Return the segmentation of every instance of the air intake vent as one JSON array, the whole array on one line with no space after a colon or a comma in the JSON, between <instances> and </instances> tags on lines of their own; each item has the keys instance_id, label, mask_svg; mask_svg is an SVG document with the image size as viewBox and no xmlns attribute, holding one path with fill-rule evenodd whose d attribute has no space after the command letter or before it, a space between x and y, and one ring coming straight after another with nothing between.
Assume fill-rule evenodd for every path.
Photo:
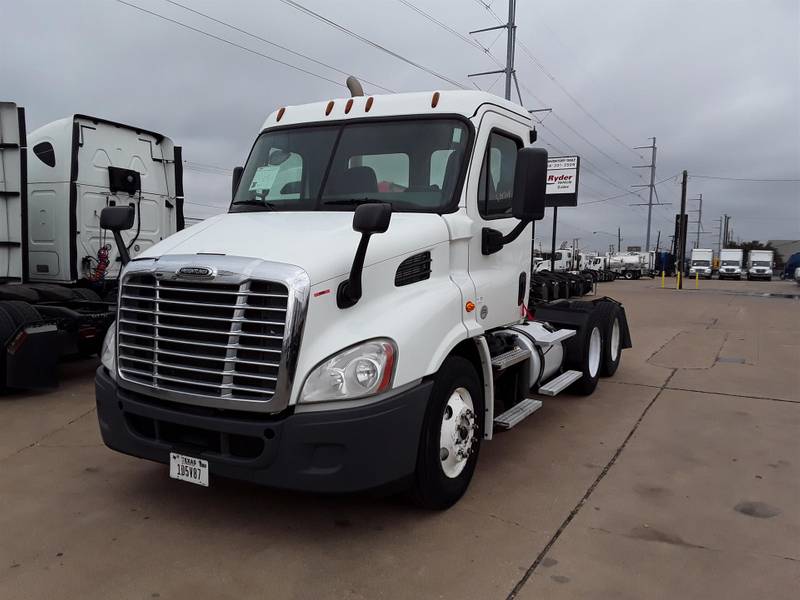
<instances>
[{"instance_id":1,"label":"air intake vent","mask_svg":"<svg viewBox=\"0 0 800 600\"><path fill-rule=\"evenodd\" d=\"M426 251L407 258L399 266L395 278L395 286L402 286L425 280L430 278L432 260L430 252Z\"/></svg>"}]
</instances>

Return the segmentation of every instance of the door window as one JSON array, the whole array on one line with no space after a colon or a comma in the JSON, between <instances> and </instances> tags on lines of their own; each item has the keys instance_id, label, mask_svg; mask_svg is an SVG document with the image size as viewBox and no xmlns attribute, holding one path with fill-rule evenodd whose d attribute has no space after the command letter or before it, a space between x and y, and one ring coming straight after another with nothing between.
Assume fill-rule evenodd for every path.
<instances>
[{"instance_id":1,"label":"door window","mask_svg":"<svg viewBox=\"0 0 800 600\"><path fill-rule=\"evenodd\" d=\"M486 219L506 218L511 216L511 203L513 194L514 176L517 153L522 144L519 140L497 132L491 132L481 171L478 194L478 206L480 215Z\"/></svg>"}]
</instances>

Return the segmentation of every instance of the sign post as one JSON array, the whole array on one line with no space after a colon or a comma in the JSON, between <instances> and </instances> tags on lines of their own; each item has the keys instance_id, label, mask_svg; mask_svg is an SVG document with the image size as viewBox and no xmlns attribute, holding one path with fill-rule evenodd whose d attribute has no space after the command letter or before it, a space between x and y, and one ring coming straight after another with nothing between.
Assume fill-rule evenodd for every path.
<instances>
[{"instance_id":1,"label":"sign post","mask_svg":"<svg viewBox=\"0 0 800 600\"><path fill-rule=\"evenodd\" d=\"M556 246L557 222L558 207L572 207L577 206L577 199L580 157L576 156L567 156L548 158L548 166L546 188L546 196L545 207L553 207L553 224L551 250L551 271L554 271ZM572 248L574 253L577 248Z\"/></svg>"}]
</instances>

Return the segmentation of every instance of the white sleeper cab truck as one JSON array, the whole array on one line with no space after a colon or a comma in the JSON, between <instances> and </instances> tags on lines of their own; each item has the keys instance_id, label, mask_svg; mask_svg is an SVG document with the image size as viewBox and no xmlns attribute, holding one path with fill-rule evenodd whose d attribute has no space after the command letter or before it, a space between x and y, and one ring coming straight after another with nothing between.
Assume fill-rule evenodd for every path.
<instances>
[{"instance_id":1,"label":"white sleeper cab truck","mask_svg":"<svg viewBox=\"0 0 800 600\"><path fill-rule=\"evenodd\" d=\"M723 249L720 251L719 264L719 269L718 273L719 279L726 279L728 278L741 280L742 276L743 260L743 249Z\"/></svg>"},{"instance_id":2,"label":"white sleeper cab truck","mask_svg":"<svg viewBox=\"0 0 800 600\"><path fill-rule=\"evenodd\" d=\"M748 254L747 269L747 280L761 279L771 281L774 262L774 254L772 250L750 250Z\"/></svg>"},{"instance_id":3,"label":"white sleeper cab truck","mask_svg":"<svg viewBox=\"0 0 800 600\"><path fill-rule=\"evenodd\" d=\"M712 278L713 270L712 264L713 258L713 249L701 249L695 248L691 250L691 259L689 273L690 278L699 277L710 279Z\"/></svg>"},{"instance_id":4,"label":"white sleeper cab truck","mask_svg":"<svg viewBox=\"0 0 800 600\"><path fill-rule=\"evenodd\" d=\"M619 277L629 280L642 278L643 266L641 256L637 253L615 253L608 256L608 261L609 269L613 271Z\"/></svg>"},{"instance_id":5,"label":"white sleeper cab truck","mask_svg":"<svg viewBox=\"0 0 800 600\"><path fill-rule=\"evenodd\" d=\"M535 138L529 113L521 107L481 91L448 91L348 98L281 108L268 117L243 169L235 170L233 200L227 213L206 220L145 250L126 264L122 275L117 326L108 333L96 382L98 417L104 443L120 452L169 464L171 477L206 486L213 477L232 477L277 487L329 493L406 486L421 505L444 509L458 500L469 485L483 440L491 440L496 429L509 429L542 405L532 394L592 393L600 376L613 374L630 339L624 309L613 300L567 301L529 308L532 222L543 217L547 153L529 146ZM127 206L105 208L102 223L118 240L134 220Z\"/></svg>"},{"instance_id":6,"label":"white sleeper cab truck","mask_svg":"<svg viewBox=\"0 0 800 600\"><path fill-rule=\"evenodd\" d=\"M135 226L124 235L125 250L134 256L182 227L182 174L179 149L166 136L96 118L78 115L50 123L27 135L23 109L11 102L0 103L0 368L0 388L47 388L56 386L56 365L60 356L98 353L108 328L114 321L117 300L116 279L121 264L110 233L100 228L100 213L107 206L130 206L134 210ZM46 343L33 342L47 337Z\"/></svg>"},{"instance_id":7,"label":"white sleeper cab truck","mask_svg":"<svg viewBox=\"0 0 800 600\"><path fill-rule=\"evenodd\" d=\"M105 206L132 205L136 211L134 227L123 235L130 256L136 256L163 239L183 228L183 204L181 148L160 134L90 116L76 115L44 125L28 135L28 177L29 273L30 281L69 284L80 281L117 278L119 268L118 254L108 234L99 227L100 212Z\"/></svg>"}]
</instances>

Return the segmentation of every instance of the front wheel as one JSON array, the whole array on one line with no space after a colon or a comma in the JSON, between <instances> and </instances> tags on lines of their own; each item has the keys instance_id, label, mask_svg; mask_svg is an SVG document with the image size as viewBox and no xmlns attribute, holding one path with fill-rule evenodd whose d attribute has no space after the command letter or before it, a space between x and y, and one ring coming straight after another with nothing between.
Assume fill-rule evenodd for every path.
<instances>
[{"instance_id":1,"label":"front wheel","mask_svg":"<svg viewBox=\"0 0 800 600\"><path fill-rule=\"evenodd\" d=\"M457 502L466 491L475 470L483 434L484 407L483 390L478 374L471 362L464 358L455 356L446 359L436 375L423 424L417 459L412 495L416 503L426 508L440 510L448 508Z\"/></svg>"}]
</instances>

